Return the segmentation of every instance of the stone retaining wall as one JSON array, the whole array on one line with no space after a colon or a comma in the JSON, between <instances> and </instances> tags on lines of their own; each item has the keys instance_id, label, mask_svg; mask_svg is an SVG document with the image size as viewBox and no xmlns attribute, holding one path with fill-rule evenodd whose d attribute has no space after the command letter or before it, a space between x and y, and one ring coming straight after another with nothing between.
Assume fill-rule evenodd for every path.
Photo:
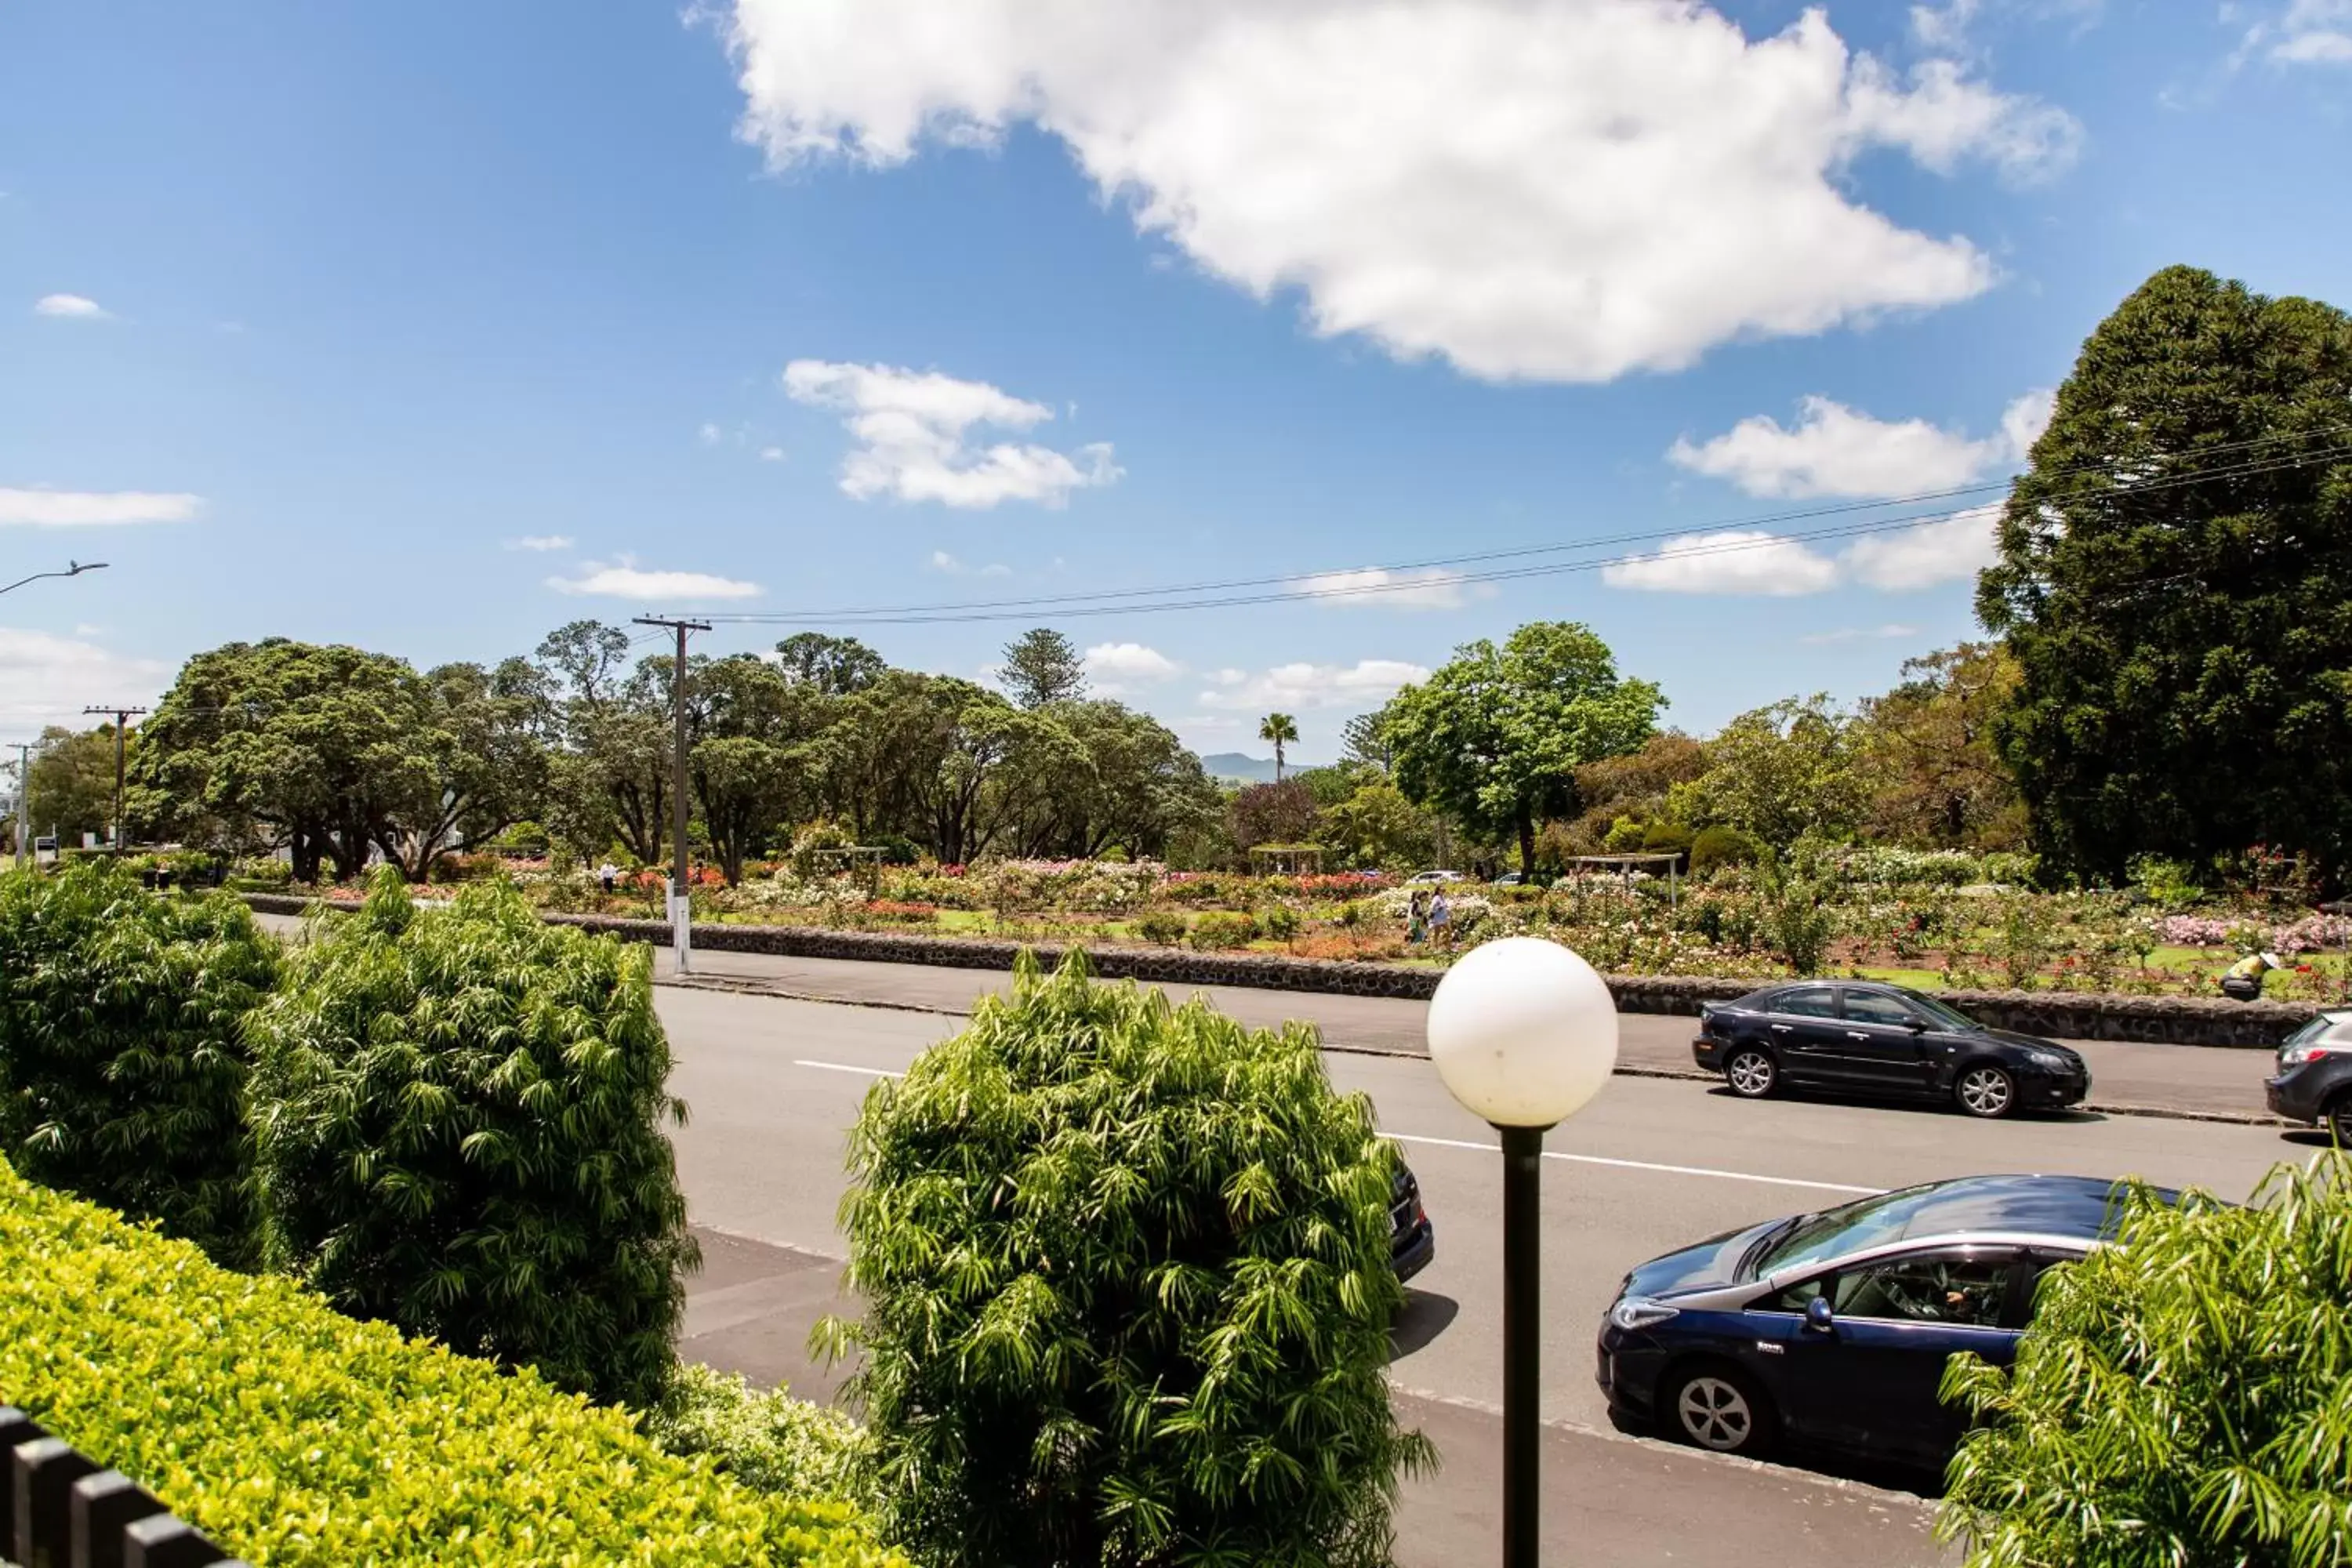
<instances>
[{"instance_id":1,"label":"stone retaining wall","mask_svg":"<svg viewBox=\"0 0 2352 1568\"><path fill-rule=\"evenodd\" d=\"M2218 1047L2272 1047L2315 1011L2309 1004L2231 1002L2225 999L2004 991L1941 991L1935 994L1990 1026L2054 1037ZM1405 999L1427 999L1444 972L1425 967L1108 944L1087 949L1095 970L1103 976L1182 985L1233 986ZM693 931L697 950L1008 971L1023 944L1005 941L797 927L708 924ZM1740 978L1621 975L1608 977L1621 1011L1695 1016L1706 1003L1736 999L1766 983ZM659 945L672 940L667 922L551 913L546 920ZM300 914L307 901L284 895L242 895L257 911ZM1051 965L1065 951L1059 944L1037 944L1040 958Z\"/></svg>"}]
</instances>

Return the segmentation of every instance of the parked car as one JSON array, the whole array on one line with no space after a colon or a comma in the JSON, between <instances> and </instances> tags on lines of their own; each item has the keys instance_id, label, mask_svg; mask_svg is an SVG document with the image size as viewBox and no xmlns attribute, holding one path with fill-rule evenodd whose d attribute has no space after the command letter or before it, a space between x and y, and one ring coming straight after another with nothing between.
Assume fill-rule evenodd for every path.
<instances>
[{"instance_id":1,"label":"parked car","mask_svg":"<svg viewBox=\"0 0 2352 1568\"><path fill-rule=\"evenodd\" d=\"M1734 1002L1706 1006L1693 1047L1695 1063L1709 1072L1721 1072L1734 1093L1748 1099L1764 1099L1788 1089L1815 1089L1948 1101L1973 1117L2000 1119L2020 1110L2055 1110L2079 1103L2089 1092L2090 1074L2080 1054L2048 1039L1985 1026L1945 1003L1907 988L1881 983L1801 981L1760 990Z\"/></svg>"},{"instance_id":2,"label":"parked car","mask_svg":"<svg viewBox=\"0 0 2352 1568\"><path fill-rule=\"evenodd\" d=\"M2324 1011L2283 1042L2276 1056L2277 1073L2264 1082L2270 1111L2284 1119L2306 1124L2328 1126L2338 1144L2352 1148L2352 1008Z\"/></svg>"},{"instance_id":3,"label":"parked car","mask_svg":"<svg viewBox=\"0 0 2352 1568\"><path fill-rule=\"evenodd\" d=\"M1412 874L1407 880L1409 884L1448 884L1465 880L1464 873L1455 870L1433 869Z\"/></svg>"},{"instance_id":4,"label":"parked car","mask_svg":"<svg viewBox=\"0 0 2352 1568\"><path fill-rule=\"evenodd\" d=\"M1615 1421L1720 1452L1758 1457L1784 1441L1879 1459L1941 1466L1963 1430L1966 1417L1937 1396L1947 1358L1963 1349L2006 1366L2030 1318L2039 1276L2052 1266L2081 1258L2113 1235L2122 1211L2107 1181L2071 1176L1986 1175L1933 1183L1733 1231L1645 1263L1628 1273L1599 1331L1597 1375Z\"/></svg>"},{"instance_id":5,"label":"parked car","mask_svg":"<svg viewBox=\"0 0 2352 1568\"><path fill-rule=\"evenodd\" d=\"M1490 885L1497 887L1516 887L1524 885L1525 878L1521 872L1504 872L1493 878Z\"/></svg>"},{"instance_id":6,"label":"parked car","mask_svg":"<svg viewBox=\"0 0 2352 1568\"><path fill-rule=\"evenodd\" d=\"M1407 1281L1428 1266L1434 1255L1433 1228L1424 1209L1416 1175L1400 1160L1392 1184L1391 1208L1392 1266L1400 1282Z\"/></svg>"}]
</instances>

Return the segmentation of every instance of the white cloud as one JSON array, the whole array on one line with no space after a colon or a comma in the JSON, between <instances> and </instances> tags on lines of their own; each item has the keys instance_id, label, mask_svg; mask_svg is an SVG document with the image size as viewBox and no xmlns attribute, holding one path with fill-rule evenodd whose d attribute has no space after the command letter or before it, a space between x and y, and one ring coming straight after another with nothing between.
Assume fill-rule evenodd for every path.
<instances>
[{"instance_id":1,"label":"white cloud","mask_svg":"<svg viewBox=\"0 0 2352 1568\"><path fill-rule=\"evenodd\" d=\"M2270 44L2269 54L2273 60L2286 64L2352 64L2352 0L2294 0L2277 24L2275 41Z\"/></svg>"},{"instance_id":2,"label":"white cloud","mask_svg":"<svg viewBox=\"0 0 2352 1568\"><path fill-rule=\"evenodd\" d=\"M510 551L524 551L544 552L565 551L573 547L575 541L572 536L557 535L534 535L521 537L506 542L505 548Z\"/></svg>"},{"instance_id":3,"label":"white cloud","mask_svg":"<svg viewBox=\"0 0 2352 1568\"><path fill-rule=\"evenodd\" d=\"M1378 567L1318 574L1292 581L1287 587L1334 606L1419 609L1450 609L1461 607L1474 592L1482 598L1492 594L1491 588L1465 584L1463 573L1436 568L1395 571Z\"/></svg>"},{"instance_id":4,"label":"white cloud","mask_svg":"<svg viewBox=\"0 0 2352 1568\"><path fill-rule=\"evenodd\" d=\"M930 569L950 575L975 575L982 577L1004 577L1012 574L1012 568L1002 563L992 563L977 568L971 567L944 550L934 550L927 563Z\"/></svg>"},{"instance_id":5,"label":"white cloud","mask_svg":"<svg viewBox=\"0 0 2352 1568\"><path fill-rule=\"evenodd\" d=\"M1679 437L1666 456L1676 465L1731 482L1750 495L1788 498L1826 496L1887 497L1958 489L2003 466L2021 462L2051 417L2055 395L2040 388L2013 399L2001 416L2000 433L1978 440L1919 419L1884 421L1818 395L1802 400L1801 419L1790 428L1762 414L1743 419L1729 431L1700 444Z\"/></svg>"},{"instance_id":6,"label":"white cloud","mask_svg":"<svg viewBox=\"0 0 2352 1568\"><path fill-rule=\"evenodd\" d=\"M546 585L562 594L619 597L642 601L670 600L741 599L757 596L764 591L756 584L693 572L639 569L632 556L622 555L610 564L594 562L583 562L578 577L550 577Z\"/></svg>"},{"instance_id":7,"label":"white cloud","mask_svg":"<svg viewBox=\"0 0 2352 1568\"><path fill-rule=\"evenodd\" d=\"M1833 587L1839 575L1836 563L1806 546L1762 530L1728 530L1679 536L1667 540L1658 552L1604 566L1601 578L1610 586L1641 591L1708 595L1801 595Z\"/></svg>"},{"instance_id":8,"label":"white cloud","mask_svg":"<svg viewBox=\"0 0 2352 1568\"><path fill-rule=\"evenodd\" d=\"M1212 676L1213 687L1200 693L1198 700L1203 708L1278 710L1341 707L1362 709L1379 704L1402 687L1427 679L1431 672L1426 667L1401 660L1367 658L1348 666L1298 662L1276 666L1255 675L1240 670L1222 670Z\"/></svg>"},{"instance_id":9,"label":"white cloud","mask_svg":"<svg viewBox=\"0 0 2352 1568\"><path fill-rule=\"evenodd\" d=\"M160 661L123 657L87 641L29 629L0 627L0 731L26 734L51 722L79 728L90 722L80 714L83 706L104 701L151 705L170 679L171 667Z\"/></svg>"},{"instance_id":10,"label":"white cloud","mask_svg":"<svg viewBox=\"0 0 2352 1568\"><path fill-rule=\"evenodd\" d=\"M1145 644L1129 643L1104 643L1085 649L1083 657L1089 679L1107 690L1108 683L1137 684L1164 682L1183 673L1183 665Z\"/></svg>"},{"instance_id":11,"label":"white cloud","mask_svg":"<svg viewBox=\"0 0 2352 1568\"><path fill-rule=\"evenodd\" d=\"M1972 576L1995 558L1995 529L2000 508L1984 505L1896 531L1858 539L1843 552L1843 564L1853 577L1873 587L1900 592Z\"/></svg>"},{"instance_id":12,"label":"white cloud","mask_svg":"<svg viewBox=\"0 0 2352 1568\"><path fill-rule=\"evenodd\" d=\"M1688 365L1712 346L1742 337L1805 334L1972 297L1995 280L1993 262L1968 238L1911 230L1860 203L1845 176L1856 154L1889 145L1939 171L1979 157L2016 176L2063 163L2076 138L2072 119L1931 59L1900 80L1869 56L1853 56L1818 8L1760 40L1700 0L877 0L814 8L801 0L735 0L726 32L747 104L739 131L779 169L829 157L887 168L932 145L987 144L1024 121L1063 140L1102 192L1128 200L1139 228L1179 247L1200 268L1263 298L1296 290L1317 333L1365 333L1399 357L1443 356L1475 376L1589 381Z\"/></svg>"},{"instance_id":13,"label":"white cloud","mask_svg":"<svg viewBox=\"0 0 2352 1568\"><path fill-rule=\"evenodd\" d=\"M724 434L719 426L713 423L706 422L699 426L697 434L698 444L707 448L716 447L721 442Z\"/></svg>"},{"instance_id":14,"label":"white cloud","mask_svg":"<svg viewBox=\"0 0 2352 1568\"><path fill-rule=\"evenodd\" d=\"M1801 637L1798 641L1810 645L1831 645L1862 639L1895 639L1918 636L1918 627L1899 624L1885 624L1874 628L1846 627Z\"/></svg>"},{"instance_id":15,"label":"white cloud","mask_svg":"<svg viewBox=\"0 0 2352 1568\"><path fill-rule=\"evenodd\" d=\"M778 446L769 445L760 448L758 454L759 459L765 462L780 462L785 460L786 454L783 448Z\"/></svg>"},{"instance_id":16,"label":"white cloud","mask_svg":"<svg viewBox=\"0 0 2352 1568\"><path fill-rule=\"evenodd\" d=\"M89 298L67 293L56 293L42 297L33 305L34 313L46 317L89 320L110 320L110 313Z\"/></svg>"},{"instance_id":17,"label":"white cloud","mask_svg":"<svg viewBox=\"0 0 2352 1568\"><path fill-rule=\"evenodd\" d=\"M1070 455L1040 446L1001 442L980 450L967 442L976 426L1024 429L1054 417L1051 408L1013 396L989 384L896 367L797 360L787 365L782 383L795 401L837 411L860 445L845 458L839 488L856 500L885 496L910 501L935 500L954 508L987 509L1007 500L1033 500L1058 508L1074 489L1110 484L1122 476L1108 443L1088 444Z\"/></svg>"},{"instance_id":18,"label":"white cloud","mask_svg":"<svg viewBox=\"0 0 2352 1568\"><path fill-rule=\"evenodd\" d=\"M202 498L192 494L130 491L80 492L48 489L0 488L0 525L66 528L184 521L194 519L203 508Z\"/></svg>"}]
</instances>

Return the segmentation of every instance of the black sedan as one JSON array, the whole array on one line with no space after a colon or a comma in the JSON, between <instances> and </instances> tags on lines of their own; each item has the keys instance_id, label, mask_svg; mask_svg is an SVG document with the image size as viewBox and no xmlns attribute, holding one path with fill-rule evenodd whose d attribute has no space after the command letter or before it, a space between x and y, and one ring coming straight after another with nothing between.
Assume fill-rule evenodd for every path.
<instances>
[{"instance_id":1,"label":"black sedan","mask_svg":"<svg viewBox=\"0 0 2352 1568\"><path fill-rule=\"evenodd\" d=\"M1392 1182L1390 1210L1392 1268L1401 1282L1408 1280L1427 1267L1434 1256L1433 1228L1425 1211L1417 1180L1412 1172L1400 1159Z\"/></svg>"},{"instance_id":2,"label":"black sedan","mask_svg":"<svg viewBox=\"0 0 2352 1568\"><path fill-rule=\"evenodd\" d=\"M1760 990L1734 1002L1706 1006L1692 1050L1699 1068L1722 1074L1735 1094L1754 1100L1801 1088L1948 1101L1971 1116L2000 1119L2020 1110L2057 1110L2080 1102L2090 1090L2090 1073L2078 1053L2047 1039L1985 1026L1937 999L1901 986L1877 983L1804 981Z\"/></svg>"},{"instance_id":3,"label":"black sedan","mask_svg":"<svg viewBox=\"0 0 2352 1568\"><path fill-rule=\"evenodd\" d=\"M2335 1009L2321 1013L2289 1037L2278 1050L2275 1075L2264 1083L2269 1109L2281 1118L2306 1124L2326 1125L2339 1144L2352 1149L2352 1009Z\"/></svg>"},{"instance_id":4,"label":"black sedan","mask_svg":"<svg viewBox=\"0 0 2352 1568\"><path fill-rule=\"evenodd\" d=\"M1972 1176L1871 1196L1817 1214L1795 1215L1726 1234L1643 1264L1628 1274L1599 1331L1597 1377L1618 1425L1650 1429L1717 1452L1759 1456L1784 1439L1877 1460L1941 1466L1966 1426L1963 1413L1942 1404L1938 1390L1948 1357L1963 1350L2006 1366L2030 1318L2040 1274L2112 1238L2122 1214L2108 1183L2077 1176Z\"/></svg>"}]
</instances>

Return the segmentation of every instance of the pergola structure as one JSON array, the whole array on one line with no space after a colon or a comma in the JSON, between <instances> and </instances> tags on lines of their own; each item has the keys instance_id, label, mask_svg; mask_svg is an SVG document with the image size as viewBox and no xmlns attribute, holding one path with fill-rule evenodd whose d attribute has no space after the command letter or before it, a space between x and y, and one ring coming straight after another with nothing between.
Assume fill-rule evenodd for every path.
<instances>
[{"instance_id":1,"label":"pergola structure","mask_svg":"<svg viewBox=\"0 0 2352 1568\"><path fill-rule=\"evenodd\" d=\"M1254 873L1260 876L1288 875L1316 875L1320 873L1322 847L1311 844L1263 844L1252 847L1250 851Z\"/></svg>"},{"instance_id":2,"label":"pergola structure","mask_svg":"<svg viewBox=\"0 0 2352 1568\"><path fill-rule=\"evenodd\" d=\"M1670 908L1678 906L1678 870L1682 857L1678 853L1630 853L1572 857L1566 863L1575 875L1578 868L1589 867L1614 872L1630 886L1633 875L1637 870L1664 865L1669 880Z\"/></svg>"}]
</instances>

